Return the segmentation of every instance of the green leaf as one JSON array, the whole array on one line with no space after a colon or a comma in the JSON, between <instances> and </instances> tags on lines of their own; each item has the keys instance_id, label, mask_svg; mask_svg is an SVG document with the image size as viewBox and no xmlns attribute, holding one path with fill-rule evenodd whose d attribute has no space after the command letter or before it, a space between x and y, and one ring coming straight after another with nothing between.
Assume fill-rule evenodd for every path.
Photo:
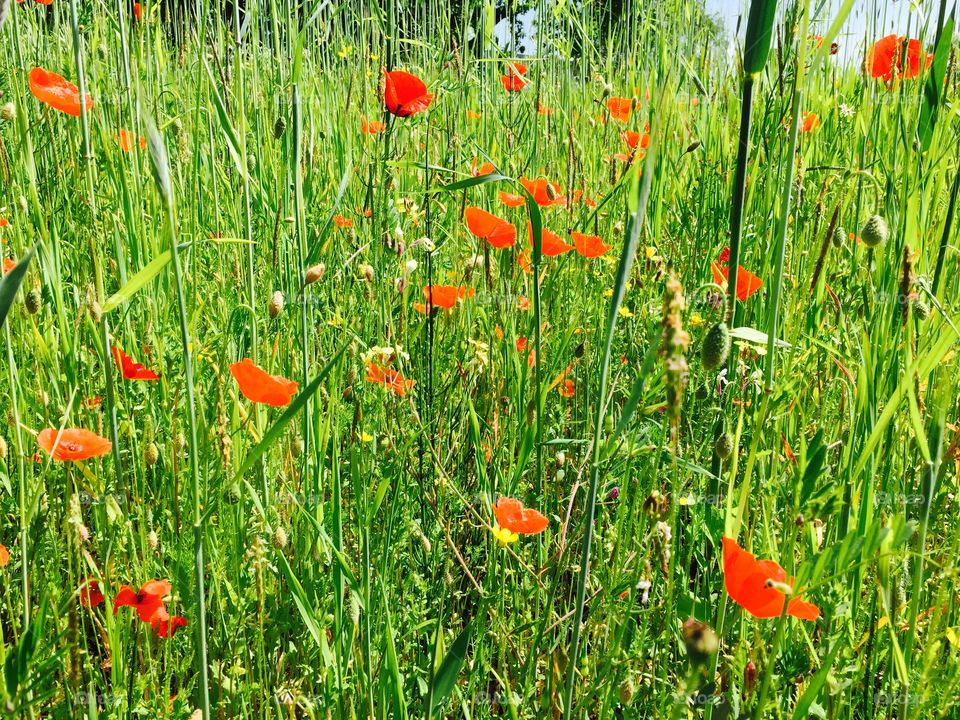
<instances>
[{"instance_id":1,"label":"green leaf","mask_svg":"<svg viewBox=\"0 0 960 720\"><path fill-rule=\"evenodd\" d=\"M768 345L768 334L751 327L740 327L730 330L729 334L733 338L742 340L765 347ZM783 349L791 349L791 344L779 339L775 340L776 347Z\"/></svg>"},{"instance_id":2,"label":"green leaf","mask_svg":"<svg viewBox=\"0 0 960 720\"><path fill-rule=\"evenodd\" d=\"M490 173L490 174L467 178L463 180L454 182L437 188L436 192L442 191L453 192L470 188L492 182L496 182L504 180L511 180L511 178L498 173Z\"/></svg>"},{"instance_id":3,"label":"green leaf","mask_svg":"<svg viewBox=\"0 0 960 720\"><path fill-rule=\"evenodd\" d=\"M24 278L29 265L33 257L35 251L32 247L23 258L9 272L5 273L0 281L0 326L2 326Z\"/></svg>"},{"instance_id":4,"label":"green leaf","mask_svg":"<svg viewBox=\"0 0 960 720\"><path fill-rule=\"evenodd\" d=\"M750 7L745 39L743 61L744 75L756 75L762 72L767 61L771 45L773 25L776 17L777 4L776 0L752 0Z\"/></svg>"},{"instance_id":5,"label":"green leaf","mask_svg":"<svg viewBox=\"0 0 960 720\"><path fill-rule=\"evenodd\" d=\"M131 299L141 289L164 269L171 259L171 253L169 250L162 253L155 258L131 278L127 282L124 286L109 298L102 307L104 313L110 312Z\"/></svg>"},{"instance_id":6,"label":"green leaf","mask_svg":"<svg viewBox=\"0 0 960 720\"><path fill-rule=\"evenodd\" d=\"M433 679L432 686L433 714L439 714L446 700L452 691L466 658L466 653L473 633L473 621L470 621L464 628L453 643L443 659Z\"/></svg>"},{"instance_id":7,"label":"green leaf","mask_svg":"<svg viewBox=\"0 0 960 720\"><path fill-rule=\"evenodd\" d=\"M935 49L932 64L924 88L924 103L921 109L918 125L921 145L924 152L929 151L937 118L939 107L943 104L945 92L945 81L955 24L955 8L941 32L939 41Z\"/></svg>"}]
</instances>

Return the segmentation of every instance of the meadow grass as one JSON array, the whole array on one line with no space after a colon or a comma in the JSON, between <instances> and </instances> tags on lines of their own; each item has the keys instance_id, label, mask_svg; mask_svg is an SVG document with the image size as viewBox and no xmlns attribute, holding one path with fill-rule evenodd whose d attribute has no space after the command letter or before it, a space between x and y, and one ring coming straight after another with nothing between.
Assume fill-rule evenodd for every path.
<instances>
[{"instance_id":1,"label":"meadow grass","mask_svg":"<svg viewBox=\"0 0 960 720\"><path fill-rule=\"evenodd\" d=\"M0 714L30 718L681 718L918 718L958 716L960 631L957 590L958 300L956 206L960 177L954 5L922 1L896 34L919 39L932 61L914 78L874 79L862 63L868 46L889 32L878 19L861 39L843 32L854 3L753 1L732 56L693 0L631 3L618 23L605 24L611 3L316 2L261 0L223 9L200 0L170 20L156 2L56 0L10 4L0 31L0 234L10 267L0 284L6 424L0 449L0 575ZM757 591L780 599L761 619L724 572L723 537L784 568L785 578ZM169 638L114 600L156 578L170 582L165 608L188 623ZM107 454L78 462L54 460L39 444L42 429L87 429L112 442ZM244 358L299 385L286 404L251 403L230 369ZM435 97L424 111L402 118L384 110L384 70L417 74ZM36 66L62 75L94 98L72 117L38 100L27 81ZM516 226L517 246L500 250L468 231L465 208L484 208ZM490 508L507 496L547 517L546 531L510 537ZM598 236L612 248L598 258L550 254L551 232L572 243L570 231ZM719 363L700 356L709 329L726 322L733 342ZM422 307L429 285L464 286L452 309ZM550 179L566 202L539 205L520 177ZM499 8L509 17L532 7L541 22L509 24L507 43L493 31ZM125 378L115 347L161 376L148 382ZM786 596L816 604L816 621L789 615ZM371 382L371 361L412 382ZM870 248L872 216L884 218L888 237ZM503 82L523 64L526 87L509 93ZM736 285L754 274L763 287L739 299ZM630 119L618 120L612 99L625 97ZM502 205L498 192L518 195L517 208ZM106 600L88 603L93 580Z\"/></svg>"}]
</instances>

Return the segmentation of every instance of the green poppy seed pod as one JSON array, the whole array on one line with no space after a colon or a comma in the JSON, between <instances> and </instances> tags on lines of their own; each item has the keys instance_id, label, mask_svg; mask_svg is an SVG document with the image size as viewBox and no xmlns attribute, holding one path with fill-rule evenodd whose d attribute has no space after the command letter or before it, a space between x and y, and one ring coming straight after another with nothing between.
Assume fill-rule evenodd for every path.
<instances>
[{"instance_id":1,"label":"green poppy seed pod","mask_svg":"<svg viewBox=\"0 0 960 720\"><path fill-rule=\"evenodd\" d=\"M284 297L281 291L275 291L271 297L268 306L269 317L274 320L282 311L284 307Z\"/></svg>"},{"instance_id":2,"label":"green poppy seed pod","mask_svg":"<svg viewBox=\"0 0 960 720\"><path fill-rule=\"evenodd\" d=\"M889 230L886 222L882 216L878 215L874 215L868 219L861 231L861 238L864 244L870 248L874 248L884 243L887 239L889 235Z\"/></svg>"},{"instance_id":3,"label":"green poppy seed pod","mask_svg":"<svg viewBox=\"0 0 960 720\"><path fill-rule=\"evenodd\" d=\"M281 551L285 549L288 542L288 537L286 532L282 526L278 526L275 530L272 537L272 544L276 550Z\"/></svg>"},{"instance_id":4,"label":"green poppy seed pod","mask_svg":"<svg viewBox=\"0 0 960 720\"><path fill-rule=\"evenodd\" d=\"M145 446L144 453L144 461L147 467L154 466L159 459L159 449L156 443L151 442Z\"/></svg>"},{"instance_id":5,"label":"green poppy seed pod","mask_svg":"<svg viewBox=\"0 0 960 720\"><path fill-rule=\"evenodd\" d=\"M24 302L26 309L29 314L34 315L38 313L42 307L42 295L39 288L33 288L25 295Z\"/></svg>"},{"instance_id":6,"label":"green poppy seed pod","mask_svg":"<svg viewBox=\"0 0 960 720\"><path fill-rule=\"evenodd\" d=\"M729 458L733 451L733 436L728 432L724 432L721 436L716 439L714 446L714 453L721 459L725 459Z\"/></svg>"},{"instance_id":7,"label":"green poppy seed pod","mask_svg":"<svg viewBox=\"0 0 960 720\"><path fill-rule=\"evenodd\" d=\"M701 350L701 358L704 369L710 371L721 367L727 360L730 347L730 337L727 325L723 322L718 322L709 329L705 337Z\"/></svg>"},{"instance_id":8,"label":"green poppy seed pod","mask_svg":"<svg viewBox=\"0 0 960 720\"><path fill-rule=\"evenodd\" d=\"M920 321L925 321L930 316L930 308L924 301L917 299L913 301L912 306L914 314Z\"/></svg>"},{"instance_id":9,"label":"green poppy seed pod","mask_svg":"<svg viewBox=\"0 0 960 720\"><path fill-rule=\"evenodd\" d=\"M0 106L0 119L10 122L14 120L16 113L16 109L14 103L8 102Z\"/></svg>"},{"instance_id":10,"label":"green poppy seed pod","mask_svg":"<svg viewBox=\"0 0 960 720\"><path fill-rule=\"evenodd\" d=\"M834 246L838 247L842 246L844 242L847 237L847 233L843 227L838 225L834 230L831 238Z\"/></svg>"},{"instance_id":11,"label":"green poppy seed pod","mask_svg":"<svg viewBox=\"0 0 960 720\"><path fill-rule=\"evenodd\" d=\"M278 116L275 123L274 128L274 136L276 140L280 139L284 133L286 128L286 124L285 120L282 116Z\"/></svg>"},{"instance_id":12,"label":"green poppy seed pod","mask_svg":"<svg viewBox=\"0 0 960 720\"><path fill-rule=\"evenodd\" d=\"M635 693L635 686L632 678L628 677L620 685L618 689L618 697L621 705L628 705L631 701Z\"/></svg>"}]
</instances>

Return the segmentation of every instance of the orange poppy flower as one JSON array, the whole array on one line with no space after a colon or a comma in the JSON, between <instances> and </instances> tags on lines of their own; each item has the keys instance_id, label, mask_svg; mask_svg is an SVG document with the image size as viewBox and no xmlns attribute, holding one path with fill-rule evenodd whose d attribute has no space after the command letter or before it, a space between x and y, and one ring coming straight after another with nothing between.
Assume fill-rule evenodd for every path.
<instances>
[{"instance_id":1,"label":"orange poppy flower","mask_svg":"<svg viewBox=\"0 0 960 720\"><path fill-rule=\"evenodd\" d=\"M0 216L0 229L4 228L9 226L9 220L5 217Z\"/></svg>"},{"instance_id":2,"label":"orange poppy flower","mask_svg":"<svg viewBox=\"0 0 960 720\"><path fill-rule=\"evenodd\" d=\"M475 289L463 286L443 285L428 285L423 288L423 293L427 301L426 307L434 306L446 309L452 309L456 304L458 299L461 300L475 295Z\"/></svg>"},{"instance_id":3,"label":"orange poppy flower","mask_svg":"<svg viewBox=\"0 0 960 720\"><path fill-rule=\"evenodd\" d=\"M3 263L3 273L6 274L15 267L16 267L17 263L16 261L10 258L4 258Z\"/></svg>"},{"instance_id":4,"label":"orange poppy flower","mask_svg":"<svg viewBox=\"0 0 960 720\"><path fill-rule=\"evenodd\" d=\"M91 608L97 607L104 602L104 596L100 588L97 580L92 578L87 578L80 587L80 602L84 607Z\"/></svg>"},{"instance_id":5,"label":"orange poppy flower","mask_svg":"<svg viewBox=\"0 0 960 720\"><path fill-rule=\"evenodd\" d=\"M10 555L8 549L2 544L0 544L0 567L4 567L8 565L10 559Z\"/></svg>"},{"instance_id":6,"label":"orange poppy flower","mask_svg":"<svg viewBox=\"0 0 960 720\"><path fill-rule=\"evenodd\" d=\"M533 268L531 260L527 251L522 249L518 254L517 259L517 263L518 265L524 273L531 273Z\"/></svg>"},{"instance_id":7,"label":"orange poppy flower","mask_svg":"<svg viewBox=\"0 0 960 720\"><path fill-rule=\"evenodd\" d=\"M606 104L612 118L620 122L628 122L630 117L633 103L631 98L615 97L610 97Z\"/></svg>"},{"instance_id":8,"label":"orange poppy flower","mask_svg":"<svg viewBox=\"0 0 960 720\"><path fill-rule=\"evenodd\" d=\"M466 115L468 120L473 121L478 120L482 117L482 113L475 112L467 108Z\"/></svg>"},{"instance_id":9,"label":"orange poppy flower","mask_svg":"<svg viewBox=\"0 0 960 720\"><path fill-rule=\"evenodd\" d=\"M816 129L820 126L820 120L817 114L812 112L807 112L802 117L802 121L800 125L800 132L805 133L809 133Z\"/></svg>"},{"instance_id":10,"label":"orange poppy flower","mask_svg":"<svg viewBox=\"0 0 960 720\"><path fill-rule=\"evenodd\" d=\"M770 560L757 560L754 555L744 550L731 538L723 537L723 562L725 586L729 597L755 617L760 618L780 617L787 596L770 583L792 584L792 577L788 582L785 570L778 564ZM820 616L820 609L815 605L793 597L787 603L787 614L800 619L814 621Z\"/></svg>"},{"instance_id":11,"label":"orange poppy flower","mask_svg":"<svg viewBox=\"0 0 960 720\"><path fill-rule=\"evenodd\" d=\"M558 393L565 398L572 398L575 394L575 387L573 381L565 378L560 384L558 388Z\"/></svg>"},{"instance_id":12,"label":"orange poppy flower","mask_svg":"<svg viewBox=\"0 0 960 720\"><path fill-rule=\"evenodd\" d=\"M386 108L390 113L398 117L408 117L427 109L432 101L433 95L427 93L427 88L424 82L416 76L403 71L395 70L391 72L385 72L384 100Z\"/></svg>"},{"instance_id":13,"label":"orange poppy flower","mask_svg":"<svg viewBox=\"0 0 960 720\"><path fill-rule=\"evenodd\" d=\"M471 164L471 174L476 177L487 175L496 172L496 168L491 162L485 162L478 166L476 158L473 158Z\"/></svg>"},{"instance_id":14,"label":"orange poppy flower","mask_svg":"<svg viewBox=\"0 0 960 720\"><path fill-rule=\"evenodd\" d=\"M130 152L133 148L133 135L125 129L121 128L115 138L122 152ZM146 149L146 139L141 136L138 140L138 144L141 150Z\"/></svg>"},{"instance_id":15,"label":"orange poppy flower","mask_svg":"<svg viewBox=\"0 0 960 720\"><path fill-rule=\"evenodd\" d=\"M135 20L139 22L141 19L142 10L140 1L133 4L133 12Z\"/></svg>"},{"instance_id":16,"label":"orange poppy flower","mask_svg":"<svg viewBox=\"0 0 960 720\"><path fill-rule=\"evenodd\" d=\"M172 590L171 584L165 580L150 580L142 585L138 592L128 585L121 585L113 602L113 612L115 616L121 607L133 607L143 622L152 623L158 611L163 609L163 600Z\"/></svg>"},{"instance_id":17,"label":"orange poppy flower","mask_svg":"<svg viewBox=\"0 0 960 720\"><path fill-rule=\"evenodd\" d=\"M146 368L143 364L135 362L118 347L114 346L112 349L116 364L121 371L123 378L127 380L142 380L149 381L158 380L160 376L155 372Z\"/></svg>"},{"instance_id":18,"label":"orange poppy flower","mask_svg":"<svg viewBox=\"0 0 960 720\"><path fill-rule=\"evenodd\" d=\"M595 258L604 254L610 250L611 246L604 244L600 236L582 234L577 232L571 232L571 236L574 242L574 248L580 255L586 258Z\"/></svg>"},{"instance_id":19,"label":"orange poppy flower","mask_svg":"<svg viewBox=\"0 0 960 720\"><path fill-rule=\"evenodd\" d=\"M581 202L589 207L596 207L597 204L595 200L588 196L581 190L578 189L573 191L572 197L574 202Z\"/></svg>"},{"instance_id":20,"label":"orange poppy flower","mask_svg":"<svg viewBox=\"0 0 960 720\"><path fill-rule=\"evenodd\" d=\"M760 290L763 284L761 279L741 266L738 266L737 283L736 295L741 302L745 301L759 290ZM715 262L711 264L714 280L717 284L726 287L728 276L728 269L726 265L721 265Z\"/></svg>"},{"instance_id":21,"label":"orange poppy flower","mask_svg":"<svg viewBox=\"0 0 960 720\"><path fill-rule=\"evenodd\" d=\"M493 509L498 525L502 528L518 534L538 534L544 531L549 523L548 519L536 510L525 508L518 500L507 497L500 497Z\"/></svg>"},{"instance_id":22,"label":"orange poppy flower","mask_svg":"<svg viewBox=\"0 0 960 720\"><path fill-rule=\"evenodd\" d=\"M507 92L519 92L530 82L525 76L527 68L524 64L518 63L507 63L507 73L500 76L501 83Z\"/></svg>"},{"instance_id":23,"label":"orange poppy flower","mask_svg":"<svg viewBox=\"0 0 960 720\"><path fill-rule=\"evenodd\" d=\"M340 228L349 228L353 227L353 220L349 218L344 217L343 215L338 214L333 217L333 221L336 226Z\"/></svg>"},{"instance_id":24,"label":"orange poppy flower","mask_svg":"<svg viewBox=\"0 0 960 720\"><path fill-rule=\"evenodd\" d=\"M544 256L552 257L574 250L574 246L569 245L563 241L563 239L545 228L541 228L541 251ZM533 238L532 227L528 221L528 238L532 248L533 243Z\"/></svg>"},{"instance_id":25,"label":"orange poppy flower","mask_svg":"<svg viewBox=\"0 0 960 720\"><path fill-rule=\"evenodd\" d=\"M523 196L505 192L499 190L498 194L500 201L506 206L515 208L524 205L526 201Z\"/></svg>"},{"instance_id":26,"label":"orange poppy flower","mask_svg":"<svg viewBox=\"0 0 960 720\"><path fill-rule=\"evenodd\" d=\"M902 68L902 51L904 38L894 34L880 39L868 49L866 59L866 67L871 77L889 82L893 80L896 75L902 71L904 78L909 79L917 77L921 71L921 56L924 56L924 67L928 68L932 62L932 54L923 53L921 41L917 39L911 39L907 41L907 68Z\"/></svg>"},{"instance_id":27,"label":"orange poppy flower","mask_svg":"<svg viewBox=\"0 0 960 720\"><path fill-rule=\"evenodd\" d=\"M365 116L361 116L361 131L365 134L374 135L383 132L385 128L385 123L378 121L368 121Z\"/></svg>"},{"instance_id":28,"label":"orange poppy flower","mask_svg":"<svg viewBox=\"0 0 960 720\"><path fill-rule=\"evenodd\" d=\"M298 384L281 376L271 375L253 363L252 359L246 358L242 361L230 365L230 371L236 380L242 394L250 401L278 407L289 405L298 390Z\"/></svg>"},{"instance_id":29,"label":"orange poppy flower","mask_svg":"<svg viewBox=\"0 0 960 720\"><path fill-rule=\"evenodd\" d=\"M112 450L112 442L90 431L83 429L65 429L58 434L58 430L51 428L46 428L39 433L37 437L38 444L54 459L60 461L80 461L105 455Z\"/></svg>"},{"instance_id":30,"label":"orange poppy flower","mask_svg":"<svg viewBox=\"0 0 960 720\"><path fill-rule=\"evenodd\" d=\"M55 73L46 70L40 67L34 67L29 74L29 85L32 93L36 98L54 109L76 117L81 116L81 100L77 86ZM92 109L94 103L92 98L88 93L82 100L88 111Z\"/></svg>"},{"instance_id":31,"label":"orange poppy flower","mask_svg":"<svg viewBox=\"0 0 960 720\"><path fill-rule=\"evenodd\" d=\"M649 125L647 125L643 134L633 131L625 131L621 133L621 137L628 147L632 149L636 148L639 144L639 148L646 149L649 145L650 140L649 133Z\"/></svg>"},{"instance_id":32,"label":"orange poppy flower","mask_svg":"<svg viewBox=\"0 0 960 720\"><path fill-rule=\"evenodd\" d=\"M522 353L526 349L528 341L526 336L522 336L516 340L516 348L517 352Z\"/></svg>"},{"instance_id":33,"label":"orange poppy flower","mask_svg":"<svg viewBox=\"0 0 960 720\"><path fill-rule=\"evenodd\" d=\"M466 207L464 215L468 228L472 234L479 238L484 239L497 249L503 249L513 246L516 241L516 229L513 224L477 207Z\"/></svg>"},{"instance_id":34,"label":"orange poppy flower","mask_svg":"<svg viewBox=\"0 0 960 720\"><path fill-rule=\"evenodd\" d=\"M391 368L383 367L371 362L367 366L367 370L366 381L380 384L394 392L398 396L402 397L406 395L407 390L411 389L415 384L414 380L405 379L400 372Z\"/></svg>"},{"instance_id":35,"label":"orange poppy flower","mask_svg":"<svg viewBox=\"0 0 960 720\"><path fill-rule=\"evenodd\" d=\"M538 104L537 113L541 115L547 116L552 115L553 111L552 107L547 106L542 104Z\"/></svg>"},{"instance_id":36,"label":"orange poppy flower","mask_svg":"<svg viewBox=\"0 0 960 720\"><path fill-rule=\"evenodd\" d=\"M525 177L521 177L521 183L526 190L533 196L536 203L541 206L548 206L560 204L565 204L566 198L559 194L560 189L559 185L541 178L535 180L531 180Z\"/></svg>"}]
</instances>

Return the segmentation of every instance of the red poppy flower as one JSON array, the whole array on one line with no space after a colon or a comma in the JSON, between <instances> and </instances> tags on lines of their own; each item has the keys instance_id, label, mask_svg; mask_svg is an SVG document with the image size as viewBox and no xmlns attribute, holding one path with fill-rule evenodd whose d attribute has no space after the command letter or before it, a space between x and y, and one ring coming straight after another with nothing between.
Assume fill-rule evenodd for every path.
<instances>
[{"instance_id":1,"label":"red poppy flower","mask_svg":"<svg viewBox=\"0 0 960 720\"><path fill-rule=\"evenodd\" d=\"M754 555L744 550L731 538L723 537L723 557L724 579L727 592L731 599L757 618L767 618L780 617L787 596L771 583L790 585L793 581L792 577L788 582L785 570L778 564L770 560L757 560ZM815 605L793 597L787 603L787 614L800 619L814 621L820 616L820 609Z\"/></svg>"},{"instance_id":2,"label":"red poppy flower","mask_svg":"<svg viewBox=\"0 0 960 720\"><path fill-rule=\"evenodd\" d=\"M433 95L426 93L427 88L424 82L416 76L403 71L395 70L391 72L385 72L384 102L387 110L392 114L398 117L408 117L427 109L432 101Z\"/></svg>"},{"instance_id":3,"label":"red poppy flower","mask_svg":"<svg viewBox=\"0 0 960 720\"><path fill-rule=\"evenodd\" d=\"M361 131L365 134L374 135L383 132L385 128L385 124L380 121L368 121L365 116L361 116Z\"/></svg>"},{"instance_id":4,"label":"red poppy flower","mask_svg":"<svg viewBox=\"0 0 960 720\"><path fill-rule=\"evenodd\" d=\"M640 148L645 149L650 145L649 127L643 134L633 131L625 131L621 133L621 137L630 149L634 149L639 145Z\"/></svg>"},{"instance_id":5,"label":"red poppy flower","mask_svg":"<svg viewBox=\"0 0 960 720\"><path fill-rule=\"evenodd\" d=\"M250 401L278 407L289 405L298 390L298 384L281 376L271 375L253 363L251 359L245 358L242 362L231 364L230 369L239 386L241 393Z\"/></svg>"},{"instance_id":6,"label":"red poppy flower","mask_svg":"<svg viewBox=\"0 0 960 720\"><path fill-rule=\"evenodd\" d=\"M99 587L98 580L91 578L87 578L81 586L80 591L80 602L84 607L91 608L97 607L104 602L104 596Z\"/></svg>"},{"instance_id":7,"label":"red poppy flower","mask_svg":"<svg viewBox=\"0 0 960 720\"><path fill-rule=\"evenodd\" d=\"M3 263L3 273L6 274L15 267L16 267L17 263L16 261L10 258L4 258Z\"/></svg>"},{"instance_id":8,"label":"red poppy flower","mask_svg":"<svg viewBox=\"0 0 960 720\"><path fill-rule=\"evenodd\" d=\"M476 158L473 158L471 164L471 174L476 177L487 175L495 172L496 170L495 166L489 162L485 162L478 166Z\"/></svg>"},{"instance_id":9,"label":"red poppy flower","mask_svg":"<svg viewBox=\"0 0 960 720\"><path fill-rule=\"evenodd\" d=\"M478 120L482 117L482 113L475 112L467 108L466 115L468 120L473 121Z\"/></svg>"},{"instance_id":10,"label":"red poppy flower","mask_svg":"<svg viewBox=\"0 0 960 720\"><path fill-rule=\"evenodd\" d=\"M812 112L807 112L802 117L802 121L799 128L801 133L809 133L816 129L820 126L820 120L817 114Z\"/></svg>"},{"instance_id":11,"label":"red poppy flower","mask_svg":"<svg viewBox=\"0 0 960 720\"><path fill-rule=\"evenodd\" d=\"M158 610L163 609L163 600L172 590L171 584L165 580L150 580L142 585L139 591L134 591L129 585L121 585L113 602L113 611L115 616L121 607L131 607L135 608L140 619L145 622L152 623Z\"/></svg>"},{"instance_id":12,"label":"red poppy flower","mask_svg":"<svg viewBox=\"0 0 960 720\"><path fill-rule=\"evenodd\" d=\"M513 224L477 207L466 207L464 214L468 228L472 234L479 238L484 239L497 249L503 249L513 246L516 241L516 229Z\"/></svg>"},{"instance_id":13,"label":"red poppy flower","mask_svg":"<svg viewBox=\"0 0 960 720\"><path fill-rule=\"evenodd\" d=\"M526 349L528 341L526 336L522 336L516 340L516 351L522 353Z\"/></svg>"},{"instance_id":14,"label":"red poppy flower","mask_svg":"<svg viewBox=\"0 0 960 720\"><path fill-rule=\"evenodd\" d=\"M10 555L8 549L2 544L0 544L0 567L4 567L8 565L10 559Z\"/></svg>"},{"instance_id":15,"label":"red poppy flower","mask_svg":"<svg viewBox=\"0 0 960 720\"><path fill-rule=\"evenodd\" d=\"M157 609L152 617L151 625L157 637L162 638L172 637L176 633L178 629L188 625L188 621L185 617L176 615L171 617L163 606Z\"/></svg>"},{"instance_id":16,"label":"red poppy flower","mask_svg":"<svg viewBox=\"0 0 960 720\"><path fill-rule=\"evenodd\" d=\"M515 208L524 205L526 201L523 196L505 192L499 190L498 194L500 201L506 206Z\"/></svg>"},{"instance_id":17,"label":"red poppy flower","mask_svg":"<svg viewBox=\"0 0 960 720\"><path fill-rule=\"evenodd\" d=\"M141 3L135 2L133 6L133 12L135 20L139 22L141 19L142 8L141 7Z\"/></svg>"},{"instance_id":18,"label":"red poppy flower","mask_svg":"<svg viewBox=\"0 0 960 720\"><path fill-rule=\"evenodd\" d=\"M340 228L349 228L353 227L353 220L338 214L333 217L333 221L336 226Z\"/></svg>"},{"instance_id":19,"label":"red poppy flower","mask_svg":"<svg viewBox=\"0 0 960 720\"><path fill-rule=\"evenodd\" d=\"M37 438L38 444L54 459L60 461L72 460L77 461L98 457L108 454L112 448L112 442L90 431L83 429L65 429L58 434L58 430L51 428L47 428L39 432Z\"/></svg>"},{"instance_id":20,"label":"red poppy flower","mask_svg":"<svg viewBox=\"0 0 960 720\"><path fill-rule=\"evenodd\" d=\"M575 387L573 381L569 379L564 379L558 387L558 393L565 398L572 398L575 394Z\"/></svg>"},{"instance_id":21,"label":"red poppy flower","mask_svg":"<svg viewBox=\"0 0 960 720\"><path fill-rule=\"evenodd\" d=\"M548 206L566 203L566 197L559 195L560 187L556 184L541 178L535 180L531 180L525 177L521 177L521 183L526 190L533 196L536 203L541 206Z\"/></svg>"},{"instance_id":22,"label":"red poppy flower","mask_svg":"<svg viewBox=\"0 0 960 720\"><path fill-rule=\"evenodd\" d=\"M574 190L572 195L574 203L581 202L589 207L596 207L597 204L595 200L588 196L581 190Z\"/></svg>"},{"instance_id":23,"label":"red poppy flower","mask_svg":"<svg viewBox=\"0 0 960 720\"><path fill-rule=\"evenodd\" d=\"M158 380L160 376L155 372L146 368L143 364L135 362L118 347L114 345L113 353L117 367L121 369L123 378L127 380L143 380L147 381Z\"/></svg>"},{"instance_id":24,"label":"red poppy flower","mask_svg":"<svg viewBox=\"0 0 960 720\"><path fill-rule=\"evenodd\" d=\"M402 397L406 395L406 391L416 385L414 380L405 379L400 372L391 368L383 367L371 362L367 366L367 370L366 381L381 384L392 391L397 395Z\"/></svg>"},{"instance_id":25,"label":"red poppy flower","mask_svg":"<svg viewBox=\"0 0 960 720\"><path fill-rule=\"evenodd\" d=\"M81 100L78 87L56 73L50 72L40 67L34 67L29 74L29 84L31 91L36 98L54 109L76 117L81 116ZM94 103L92 97L87 94L82 100L88 111L92 109Z\"/></svg>"},{"instance_id":26,"label":"red poppy flower","mask_svg":"<svg viewBox=\"0 0 960 720\"><path fill-rule=\"evenodd\" d=\"M736 291L738 299L742 302L747 300L761 288L763 284L761 279L741 266L738 266L737 283L737 287ZM715 282L719 285L726 286L728 278L728 269L726 265L720 265L716 262L711 264L711 268Z\"/></svg>"},{"instance_id":27,"label":"red poppy flower","mask_svg":"<svg viewBox=\"0 0 960 720\"><path fill-rule=\"evenodd\" d=\"M543 227L541 230L541 251L544 256L552 257L574 250L574 246L569 245L563 241L560 237ZM533 243L533 238L532 227L528 221L528 238L532 248Z\"/></svg>"},{"instance_id":28,"label":"red poppy flower","mask_svg":"<svg viewBox=\"0 0 960 720\"><path fill-rule=\"evenodd\" d=\"M518 500L507 497L500 497L493 509L498 525L502 528L518 534L538 534L544 531L549 523L548 519L536 510L525 508Z\"/></svg>"},{"instance_id":29,"label":"red poppy flower","mask_svg":"<svg viewBox=\"0 0 960 720\"><path fill-rule=\"evenodd\" d=\"M428 285L423 288L423 293L427 301L427 307L434 306L446 309L452 309L456 304L458 299L461 300L475 295L475 289L463 286L443 285Z\"/></svg>"},{"instance_id":30,"label":"red poppy flower","mask_svg":"<svg viewBox=\"0 0 960 720\"><path fill-rule=\"evenodd\" d=\"M574 242L574 249L581 255L586 258L595 258L604 254L610 250L611 246L604 244L600 236L582 234L577 232L571 232L571 236Z\"/></svg>"},{"instance_id":31,"label":"red poppy flower","mask_svg":"<svg viewBox=\"0 0 960 720\"><path fill-rule=\"evenodd\" d=\"M866 60L866 66L871 77L889 82L893 80L896 75L902 71L904 78L909 79L917 77L921 71L921 56L924 56L924 67L929 67L932 62L932 54L923 53L921 41L917 39L910 39L907 43L907 68L902 68L902 51L904 38L893 34L880 39L868 49Z\"/></svg>"},{"instance_id":32,"label":"red poppy flower","mask_svg":"<svg viewBox=\"0 0 960 720\"><path fill-rule=\"evenodd\" d=\"M500 76L501 83L507 92L519 92L530 82L525 76L528 68L523 64L519 63L507 63L507 73Z\"/></svg>"},{"instance_id":33,"label":"red poppy flower","mask_svg":"<svg viewBox=\"0 0 960 720\"><path fill-rule=\"evenodd\" d=\"M610 97L606 104L612 118L620 122L625 122L629 121L632 109L633 102L631 98L615 97Z\"/></svg>"},{"instance_id":34,"label":"red poppy flower","mask_svg":"<svg viewBox=\"0 0 960 720\"><path fill-rule=\"evenodd\" d=\"M115 138L122 152L130 152L133 148L134 139L132 134L125 129L121 128ZM138 140L138 144L141 150L146 149L146 139L141 136Z\"/></svg>"},{"instance_id":35,"label":"red poppy flower","mask_svg":"<svg viewBox=\"0 0 960 720\"><path fill-rule=\"evenodd\" d=\"M537 113L541 115L547 116L552 115L553 111L552 107L546 106L542 104L538 104Z\"/></svg>"}]
</instances>

